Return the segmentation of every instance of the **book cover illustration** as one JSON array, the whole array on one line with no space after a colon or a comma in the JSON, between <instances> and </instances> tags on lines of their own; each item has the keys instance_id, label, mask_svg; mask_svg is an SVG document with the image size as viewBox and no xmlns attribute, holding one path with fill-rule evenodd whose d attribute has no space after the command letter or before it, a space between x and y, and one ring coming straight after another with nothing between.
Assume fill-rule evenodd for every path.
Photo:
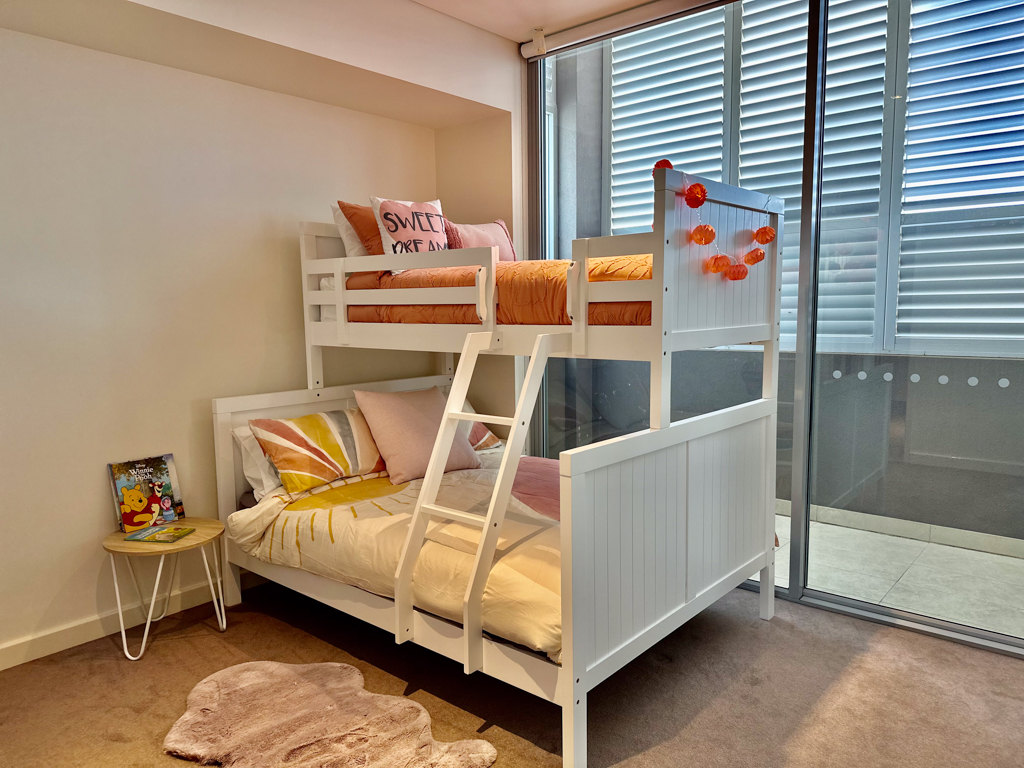
<instances>
[{"instance_id":1,"label":"book cover illustration","mask_svg":"<svg viewBox=\"0 0 1024 768\"><path fill-rule=\"evenodd\" d=\"M195 531L195 529L175 526L159 525L144 528L129 534L125 537L125 541L137 541L161 543L169 543L174 542L186 536Z\"/></svg>"},{"instance_id":2,"label":"book cover illustration","mask_svg":"<svg viewBox=\"0 0 1024 768\"><path fill-rule=\"evenodd\" d=\"M109 464L108 470L118 523L122 531L129 532L156 525L167 525L185 516L172 454L126 462Z\"/></svg>"}]
</instances>

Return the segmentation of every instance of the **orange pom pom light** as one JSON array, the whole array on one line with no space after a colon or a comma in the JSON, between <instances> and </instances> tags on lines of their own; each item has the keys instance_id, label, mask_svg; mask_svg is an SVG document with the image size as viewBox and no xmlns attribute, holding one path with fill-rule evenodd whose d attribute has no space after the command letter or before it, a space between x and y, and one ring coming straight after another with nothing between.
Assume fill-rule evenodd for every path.
<instances>
[{"instance_id":1,"label":"orange pom pom light","mask_svg":"<svg viewBox=\"0 0 1024 768\"><path fill-rule=\"evenodd\" d=\"M703 205L707 198L707 191L703 184L695 183L686 188L684 196L684 200L690 208L698 208Z\"/></svg>"},{"instance_id":2,"label":"orange pom pom light","mask_svg":"<svg viewBox=\"0 0 1024 768\"><path fill-rule=\"evenodd\" d=\"M749 271L746 265L742 264L732 264L725 269L724 272L726 278L732 281L737 281L745 279L747 276Z\"/></svg>"},{"instance_id":3,"label":"orange pom pom light","mask_svg":"<svg viewBox=\"0 0 1024 768\"><path fill-rule=\"evenodd\" d=\"M720 273L729 268L731 262L728 256L722 254L718 254L709 258L706 263L707 271L713 273Z\"/></svg>"},{"instance_id":4,"label":"orange pom pom light","mask_svg":"<svg viewBox=\"0 0 1024 768\"><path fill-rule=\"evenodd\" d=\"M692 230L691 235L692 240L700 245L707 245L713 242L716 236L715 228L708 224L700 224Z\"/></svg>"},{"instance_id":5,"label":"orange pom pom light","mask_svg":"<svg viewBox=\"0 0 1024 768\"><path fill-rule=\"evenodd\" d=\"M761 245L765 245L771 243L776 237L776 233L775 229L769 226L764 226L755 231L754 236L754 240Z\"/></svg>"},{"instance_id":6,"label":"orange pom pom light","mask_svg":"<svg viewBox=\"0 0 1024 768\"><path fill-rule=\"evenodd\" d=\"M744 262L748 265L754 265L762 261L765 257L765 251L759 248L755 248L749 252L744 257Z\"/></svg>"},{"instance_id":7,"label":"orange pom pom light","mask_svg":"<svg viewBox=\"0 0 1024 768\"><path fill-rule=\"evenodd\" d=\"M673 169L673 164L667 159L661 159L655 163L654 168L652 171L652 178L654 175L654 170L662 168Z\"/></svg>"}]
</instances>

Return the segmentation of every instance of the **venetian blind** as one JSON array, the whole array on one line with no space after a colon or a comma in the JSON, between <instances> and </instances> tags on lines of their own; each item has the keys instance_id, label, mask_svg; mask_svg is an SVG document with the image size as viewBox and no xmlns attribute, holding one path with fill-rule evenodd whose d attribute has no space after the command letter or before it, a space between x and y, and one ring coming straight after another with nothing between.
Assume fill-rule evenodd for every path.
<instances>
[{"instance_id":1,"label":"venetian blind","mask_svg":"<svg viewBox=\"0 0 1024 768\"><path fill-rule=\"evenodd\" d=\"M884 255L884 213L881 209L883 130L887 9L884 0L834 0L830 4L827 54L826 105L818 311L818 350L851 351L875 346L883 316L879 275L880 256ZM746 0L742 5L742 34L739 185L786 198L786 225L783 237L782 335L784 348L795 346L804 115L807 6L803 0L783 4L775 0Z\"/></svg>"},{"instance_id":2,"label":"venetian blind","mask_svg":"<svg viewBox=\"0 0 1024 768\"><path fill-rule=\"evenodd\" d=\"M650 172L656 160L669 157L678 169L721 181L725 90L725 9L718 8L613 39L611 46L611 234L621 234L649 230L653 220L653 191Z\"/></svg>"},{"instance_id":3,"label":"venetian blind","mask_svg":"<svg viewBox=\"0 0 1024 768\"><path fill-rule=\"evenodd\" d=\"M1024 4L986 0L929 0L912 3L896 328L896 349L908 351L979 351L1017 355L1024 353L1024 176Z\"/></svg>"},{"instance_id":4,"label":"venetian blind","mask_svg":"<svg viewBox=\"0 0 1024 768\"><path fill-rule=\"evenodd\" d=\"M786 198L785 227L781 235L783 274L781 318L782 348L795 349L803 137L804 117L807 11L806 0L782 3L777 0L746 0L742 4L742 35L739 97L740 101L739 186Z\"/></svg>"}]
</instances>

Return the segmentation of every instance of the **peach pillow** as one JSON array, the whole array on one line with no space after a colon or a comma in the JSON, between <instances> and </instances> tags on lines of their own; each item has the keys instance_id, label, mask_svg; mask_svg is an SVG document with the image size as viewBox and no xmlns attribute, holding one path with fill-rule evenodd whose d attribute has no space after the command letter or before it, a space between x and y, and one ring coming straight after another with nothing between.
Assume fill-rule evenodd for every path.
<instances>
[{"instance_id":1,"label":"peach pillow","mask_svg":"<svg viewBox=\"0 0 1024 768\"><path fill-rule=\"evenodd\" d=\"M492 223L476 225L457 224L445 219L444 223L447 236L449 249L457 249L478 247L497 246L499 250L499 261L516 261L516 255L505 221L499 219Z\"/></svg>"},{"instance_id":2,"label":"peach pillow","mask_svg":"<svg viewBox=\"0 0 1024 768\"><path fill-rule=\"evenodd\" d=\"M396 485L423 477L440 427L446 401L444 395L436 387L428 390L392 393L365 391L355 391L354 395L388 471L392 483ZM463 469L477 469L481 463L466 436L460 429L456 434L445 468L445 472Z\"/></svg>"},{"instance_id":3,"label":"peach pillow","mask_svg":"<svg viewBox=\"0 0 1024 768\"><path fill-rule=\"evenodd\" d=\"M339 200L337 204L341 213L344 218L344 222L336 217L336 222L342 230L343 223L347 223L356 236L368 255L383 255L384 251L380 233L373 210L370 206L362 206L344 202ZM365 254L348 253L348 243L346 239L346 255L353 256ZM342 236L344 240L346 233L343 229Z\"/></svg>"}]
</instances>

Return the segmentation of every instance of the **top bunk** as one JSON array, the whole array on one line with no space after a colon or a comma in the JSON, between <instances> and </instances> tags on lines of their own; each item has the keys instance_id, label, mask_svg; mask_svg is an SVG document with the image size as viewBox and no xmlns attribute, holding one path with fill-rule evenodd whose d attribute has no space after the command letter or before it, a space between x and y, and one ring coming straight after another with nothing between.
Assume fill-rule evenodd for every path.
<instances>
[{"instance_id":1,"label":"top bunk","mask_svg":"<svg viewBox=\"0 0 1024 768\"><path fill-rule=\"evenodd\" d=\"M784 200L660 167L654 171L654 224L651 232L573 240L572 260L499 262L497 247L347 257L336 226L305 221L300 227L303 304L307 359L313 359L325 346L450 352L461 352L468 332L493 331L496 354L529 355L539 334L563 334L566 340L551 353L556 356L601 359L655 361L681 350L772 341L777 333L777 313L781 276L779 246ZM772 228L772 240L759 243L754 233L768 234L764 228Z\"/></svg>"}]
</instances>

